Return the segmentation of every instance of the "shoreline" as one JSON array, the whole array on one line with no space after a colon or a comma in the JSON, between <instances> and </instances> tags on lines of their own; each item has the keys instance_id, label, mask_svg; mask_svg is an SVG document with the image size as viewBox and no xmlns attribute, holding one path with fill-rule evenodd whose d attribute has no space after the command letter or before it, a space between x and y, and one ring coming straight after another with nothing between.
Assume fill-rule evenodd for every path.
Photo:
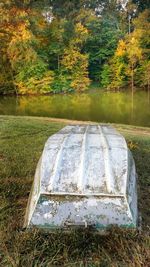
<instances>
[{"instance_id":1,"label":"shoreline","mask_svg":"<svg viewBox=\"0 0 150 267\"><path fill-rule=\"evenodd\" d=\"M150 138L150 127L139 126L126 124L110 123L105 123L90 121L75 120L71 120L63 118L48 117L30 116L24 116L16 115L18 116L12 115L0 115L0 119L6 118L19 119L25 119L42 121L49 122L54 122L68 124L74 125L81 124L100 124L107 125L109 124L116 128L118 131L133 135L140 134L141 134L144 136L149 136Z\"/></svg>"},{"instance_id":2,"label":"shoreline","mask_svg":"<svg viewBox=\"0 0 150 267\"><path fill-rule=\"evenodd\" d=\"M119 88L121 89L116 88L112 89L103 88L95 85L95 86L96 87L92 86L83 91L70 91L54 92L40 93L36 93L16 94L15 92L13 93L4 94L0 94L0 97L25 97L33 97L46 96L63 95L75 95L73 94L81 95L87 93L93 93L95 91L100 91L102 93L118 93L131 92L131 88L130 87L124 88ZM136 88L135 86L134 91L134 93L141 91L149 92L147 88Z\"/></svg>"}]
</instances>

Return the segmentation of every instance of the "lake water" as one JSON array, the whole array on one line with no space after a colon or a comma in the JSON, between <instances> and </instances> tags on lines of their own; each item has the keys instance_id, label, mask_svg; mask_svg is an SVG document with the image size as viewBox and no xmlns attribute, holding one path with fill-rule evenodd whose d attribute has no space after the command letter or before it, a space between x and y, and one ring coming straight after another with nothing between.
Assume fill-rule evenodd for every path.
<instances>
[{"instance_id":1,"label":"lake water","mask_svg":"<svg viewBox=\"0 0 150 267\"><path fill-rule=\"evenodd\" d=\"M121 92L117 93L109 92L102 92L99 90L93 90L87 93L77 94L58 95L44 96L24 96L16 98L17 97L0 97L0 115L15 115L38 116L42 116L60 118L64 118L76 120L87 120L99 122L104 122L128 124L134 125L145 126L150 126L150 104L148 100L148 95L146 92L140 91L134 93L134 102L132 102L131 92Z\"/></svg>"}]
</instances>

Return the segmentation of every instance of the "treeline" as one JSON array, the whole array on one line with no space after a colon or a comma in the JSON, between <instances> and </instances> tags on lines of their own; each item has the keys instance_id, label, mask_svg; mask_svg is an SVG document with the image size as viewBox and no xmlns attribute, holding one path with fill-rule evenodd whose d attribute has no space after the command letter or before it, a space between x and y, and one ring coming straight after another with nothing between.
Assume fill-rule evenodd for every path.
<instances>
[{"instance_id":1,"label":"treeline","mask_svg":"<svg viewBox=\"0 0 150 267\"><path fill-rule=\"evenodd\" d=\"M18 0L1 0L0 7L0 94L14 93L19 94L37 94L53 92L56 93L60 92L81 91L86 90L92 81L99 83L99 86L110 89L116 89L125 88L128 86L145 88L149 88L150 80L150 20L149 1L133 0L123 4L123 1L111 0L113 1L89 0L47 0L43 1L29 0L20 1Z\"/></svg>"}]
</instances>

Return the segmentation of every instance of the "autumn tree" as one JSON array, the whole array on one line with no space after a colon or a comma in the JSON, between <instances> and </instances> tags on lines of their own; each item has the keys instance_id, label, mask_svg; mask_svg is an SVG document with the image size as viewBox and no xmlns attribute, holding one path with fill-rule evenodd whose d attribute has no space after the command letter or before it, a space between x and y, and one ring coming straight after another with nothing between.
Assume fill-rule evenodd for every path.
<instances>
[{"instance_id":1,"label":"autumn tree","mask_svg":"<svg viewBox=\"0 0 150 267\"><path fill-rule=\"evenodd\" d=\"M102 73L102 85L104 80L104 75L109 76L110 85L109 83L106 87L113 88L120 88L125 87L129 84L131 85L132 93L132 99L133 97L134 87L137 86L143 87L147 83L149 75L148 66L149 59L150 33L149 16L149 12L150 11L146 10L138 16L140 17L135 18L133 21L134 30L130 34L126 34L124 39L119 40L117 48L112 58L108 62L107 66L112 69L112 75L104 69L106 71ZM108 81L107 77L105 77L105 81L106 79Z\"/></svg>"},{"instance_id":2,"label":"autumn tree","mask_svg":"<svg viewBox=\"0 0 150 267\"><path fill-rule=\"evenodd\" d=\"M2 52L5 54L5 61L9 64L11 76L11 81L15 90L17 94L36 93L44 93L50 91L50 86L53 79L53 72L49 71L47 65L38 54L33 44L38 41L34 35L31 29L31 25L29 17L31 11L27 9L21 8L18 6L10 5L8 6L4 5L2 10L3 12L2 22L3 28L3 37L6 43L3 42ZM1 57L4 58L4 56Z\"/></svg>"},{"instance_id":3,"label":"autumn tree","mask_svg":"<svg viewBox=\"0 0 150 267\"><path fill-rule=\"evenodd\" d=\"M127 48L126 44L124 40L120 40L118 44L118 46L114 55L112 59L112 81L110 85L111 88L115 88L119 89L125 87L127 84L128 79L127 74Z\"/></svg>"},{"instance_id":4,"label":"autumn tree","mask_svg":"<svg viewBox=\"0 0 150 267\"><path fill-rule=\"evenodd\" d=\"M134 82L134 76L136 75L136 71L138 74L138 69L142 69L146 71L145 68L149 67L148 66L147 61L149 61L149 56L150 48L149 50L150 44L150 27L149 18L150 12L146 9L144 12L139 15L139 17L134 20L134 30L132 34L127 38L127 49L129 64L129 68L131 79L132 88L133 90ZM143 85L144 83L144 78L143 80Z\"/></svg>"},{"instance_id":5,"label":"autumn tree","mask_svg":"<svg viewBox=\"0 0 150 267\"><path fill-rule=\"evenodd\" d=\"M75 33L74 37L70 42L69 47L65 49L63 58L61 63L62 65L63 72L67 74L70 80L70 87L78 91L82 91L86 89L90 83L90 81L88 77L88 55L84 54L81 53L81 49L86 39L88 33L86 28L80 23L75 24Z\"/></svg>"},{"instance_id":6,"label":"autumn tree","mask_svg":"<svg viewBox=\"0 0 150 267\"><path fill-rule=\"evenodd\" d=\"M127 49L125 41L121 39L119 42L116 50L113 57L109 60L107 64L105 64L101 75L101 85L105 87L107 86L108 89L118 89L125 87L127 84L128 77L127 76L127 51L126 51Z\"/></svg>"},{"instance_id":7,"label":"autumn tree","mask_svg":"<svg viewBox=\"0 0 150 267\"><path fill-rule=\"evenodd\" d=\"M0 59L1 57L0 68L1 73L0 82L0 93L32 94L53 92L82 91L86 89L90 83L90 79L99 82L101 86L108 88L121 88L126 86L131 83L133 92L134 85L144 88L149 88L149 62L150 32L149 17L148 3L143 8L144 12L141 13L142 2L132 0L123 5L121 0L105 1L84 0L62 1L45 0L44 2L39 0L9 0L7 1L1 0L0 9ZM132 25L128 25L127 16L130 14L132 18ZM127 26L131 26L129 31Z\"/></svg>"},{"instance_id":8,"label":"autumn tree","mask_svg":"<svg viewBox=\"0 0 150 267\"><path fill-rule=\"evenodd\" d=\"M13 74L12 72L10 63L7 55L7 51L8 45L10 41L12 34L12 30L9 23L9 13L7 9L10 8L11 8L11 3L7 3L7 5L5 1L2 1L0 5L0 74L1 72L0 79L0 93L13 93L15 89L15 87L13 81Z\"/></svg>"}]
</instances>

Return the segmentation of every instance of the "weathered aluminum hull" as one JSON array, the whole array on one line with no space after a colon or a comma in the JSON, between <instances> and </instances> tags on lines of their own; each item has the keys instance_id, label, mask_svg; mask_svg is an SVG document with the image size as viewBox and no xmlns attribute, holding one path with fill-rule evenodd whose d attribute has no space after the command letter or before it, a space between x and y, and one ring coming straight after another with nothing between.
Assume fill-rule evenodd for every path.
<instances>
[{"instance_id":1,"label":"weathered aluminum hull","mask_svg":"<svg viewBox=\"0 0 150 267\"><path fill-rule=\"evenodd\" d=\"M25 219L25 226L30 227L34 226L47 229L66 228L77 226L92 226L98 230L104 229L112 225L117 225L121 227L136 228L137 224L137 201L136 178L135 164L132 156L123 137L110 126L102 125L80 125L76 126L68 126L64 128L56 134L50 137L46 143L40 160L37 167L34 181L28 203Z\"/></svg>"}]
</instances>

